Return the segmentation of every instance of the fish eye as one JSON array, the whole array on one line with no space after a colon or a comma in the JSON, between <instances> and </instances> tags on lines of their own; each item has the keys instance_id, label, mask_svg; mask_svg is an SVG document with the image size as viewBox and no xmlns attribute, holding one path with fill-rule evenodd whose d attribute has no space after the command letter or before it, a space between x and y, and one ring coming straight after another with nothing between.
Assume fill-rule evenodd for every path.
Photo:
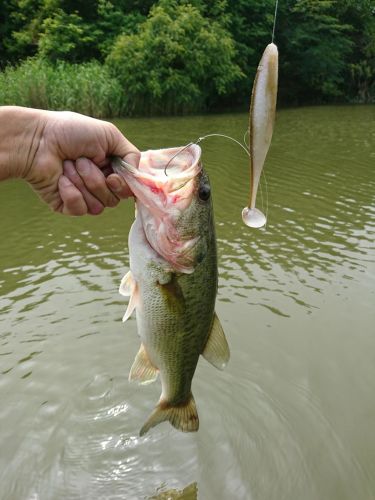
<instances>
[{"instance_id":1,"label":"fish eye","mask_svg":"<svg viewBox=\"0 0 375 500\"><path fill-rule=\"evenodd\" d=\"M209 185L207 184L202 184L199 189L199 194L198 192L199 198L203 201L207 201L210 197L211 190Z\"/></svg>"}]
</instances>

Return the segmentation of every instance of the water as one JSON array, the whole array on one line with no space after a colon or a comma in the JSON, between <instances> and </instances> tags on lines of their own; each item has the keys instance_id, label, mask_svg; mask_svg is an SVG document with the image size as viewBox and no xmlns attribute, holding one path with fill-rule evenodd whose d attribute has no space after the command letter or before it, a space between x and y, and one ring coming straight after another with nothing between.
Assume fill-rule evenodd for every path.
<instances>
[{"instance_id":1,"label":"water","mask_svg":"<svg viewBox=\"0 0 375 500\"><path fill-rule=\"evenodd\" d=\"M224 139L212 138L202 142L204 164L212 180L218 238L220 282L217 309L231 347L231 360L225 372L219 372L201 358L192 386L200 415L200 431L186 436L165 423L140 439L137 433L160 395L160 382L143 388L127 382L128 373L139 345L134 319L120 323L127 302L116 291L128 264L127 235L134 214L130 200L98 217L70 218L50 213L20 181L0 184L0 399L0 500L116 499L135 500L154 497L166 490L190 491L184 498L194 498L196 487L201 500L251 499L258 500L369 500L375 498L375 296L375 107L327 107L280 110L266 167L267 189L263 179L263 210L269 209L266 230L250 230L243 225L240 214L248 196L248 162L241 148ZM248 123L246 114L168 119L142 119L117 122L127 136L141 148L179 146L208 133L220 132L241 139ZM178 497L169 491L163 498ZM257 205L262 208L260 193Z\"/></svg>"}]
</instances>

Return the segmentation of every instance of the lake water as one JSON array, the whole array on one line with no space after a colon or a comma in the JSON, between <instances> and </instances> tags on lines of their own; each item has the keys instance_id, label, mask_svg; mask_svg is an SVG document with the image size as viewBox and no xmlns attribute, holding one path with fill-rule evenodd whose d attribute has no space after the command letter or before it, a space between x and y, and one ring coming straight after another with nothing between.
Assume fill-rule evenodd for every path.
<instances>
[{"instance_id":1,"label":"lake water","mask_svg":"<svg viewBox=\"0 0 375 500\"><path fill-rule=\"evenodd\" d=\"M185 497L193 499L197 488L199 500L371 500L375 493L375 106L302 108L279 111L273 141L262 182L263 206L268 213L267 229L252 230L243 225L240 213L248 198L248 160L240 148L226 139L211 138L202 142L204 164L212 181L218 239L220 280L217 308L231 348L231 360L224 372L218 371L201 358L192 384L200 419L199 433L183 434L164 423L140 439L137 433L160 395L160 382L144 387L127 383L127 375L139 346L134 317L122 325L126 301L116 290L128 266L127 236L133 217L133 202L127 201L98 217L70 218L51 213L21 181L0 184L0 500L118 499L133 500L155 498L163 491L189 487ZM182 145L208 133L224 133L241 140L248 123L246 114L178 118L123 120L116 123L130 139L143 149Z\"/></svg>"}]
</instances>

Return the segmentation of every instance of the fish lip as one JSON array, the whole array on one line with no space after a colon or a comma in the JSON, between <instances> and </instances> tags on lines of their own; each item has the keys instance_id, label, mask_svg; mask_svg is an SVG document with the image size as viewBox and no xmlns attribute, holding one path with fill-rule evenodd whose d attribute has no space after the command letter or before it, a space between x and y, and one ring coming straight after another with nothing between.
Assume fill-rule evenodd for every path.
<instances>
[{"instance_id":1,"label":"fish lip","mask_svg":"<svg viewBox=\"0 0 375 500\"><path fill-rule=\"evenodd\" d=\"M201 155L201 148L196 143L185 146L145 151L141 153L141 159L137 168L118 157L112 158L112 166L114 171L123 176L138 203L139 202L149 211L153 211L161 220L165 217L176 220L184 209L188 206L194 193L195 185L194 180L202 170ZM168 164L167 174L165 174L165 168Z\"/></svg>"},{"instance_id":2,"label":"fish lip","mask_svg":"<svg viewBox=\"0 0 375 500\"><path fill-rule=\"evenodd\" d=\"M201 149L199 145L195 144L180 147L166 148L155 150L148 150L141 152L141 156L138 168L135 167L119 157L112 157L112 167L115 172L119 174L124 174L129 173L139 179L157 181L164 184L171 180L188 180L196 176L202 168L200 160L201 156ZM145 168L151 161L152 156L156 157L164 155L165 162L151 168ZM189 155L192 161L189 164ZM185 158L185 163L182 158Z\"/></svg>"}]
</instances>

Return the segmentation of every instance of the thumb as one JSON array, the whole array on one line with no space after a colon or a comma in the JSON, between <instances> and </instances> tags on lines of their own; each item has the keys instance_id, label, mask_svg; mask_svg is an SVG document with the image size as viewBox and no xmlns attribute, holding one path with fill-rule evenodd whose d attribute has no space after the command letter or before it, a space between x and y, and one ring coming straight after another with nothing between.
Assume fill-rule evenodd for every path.
<instances>
[{"instance_id":1,"label":"thumb","mask_svg":"<svg viewBox=\"0 0 375 500\"><path fill-rule=\"evenodd\" d=\"M138 168L139 163L141 154L139 150L123 135L115 125L108 123L110 130L108 145L109 147L108 156L118 156L124 159L126 162L135 167Z\"/></svg>"}]
</instances>

